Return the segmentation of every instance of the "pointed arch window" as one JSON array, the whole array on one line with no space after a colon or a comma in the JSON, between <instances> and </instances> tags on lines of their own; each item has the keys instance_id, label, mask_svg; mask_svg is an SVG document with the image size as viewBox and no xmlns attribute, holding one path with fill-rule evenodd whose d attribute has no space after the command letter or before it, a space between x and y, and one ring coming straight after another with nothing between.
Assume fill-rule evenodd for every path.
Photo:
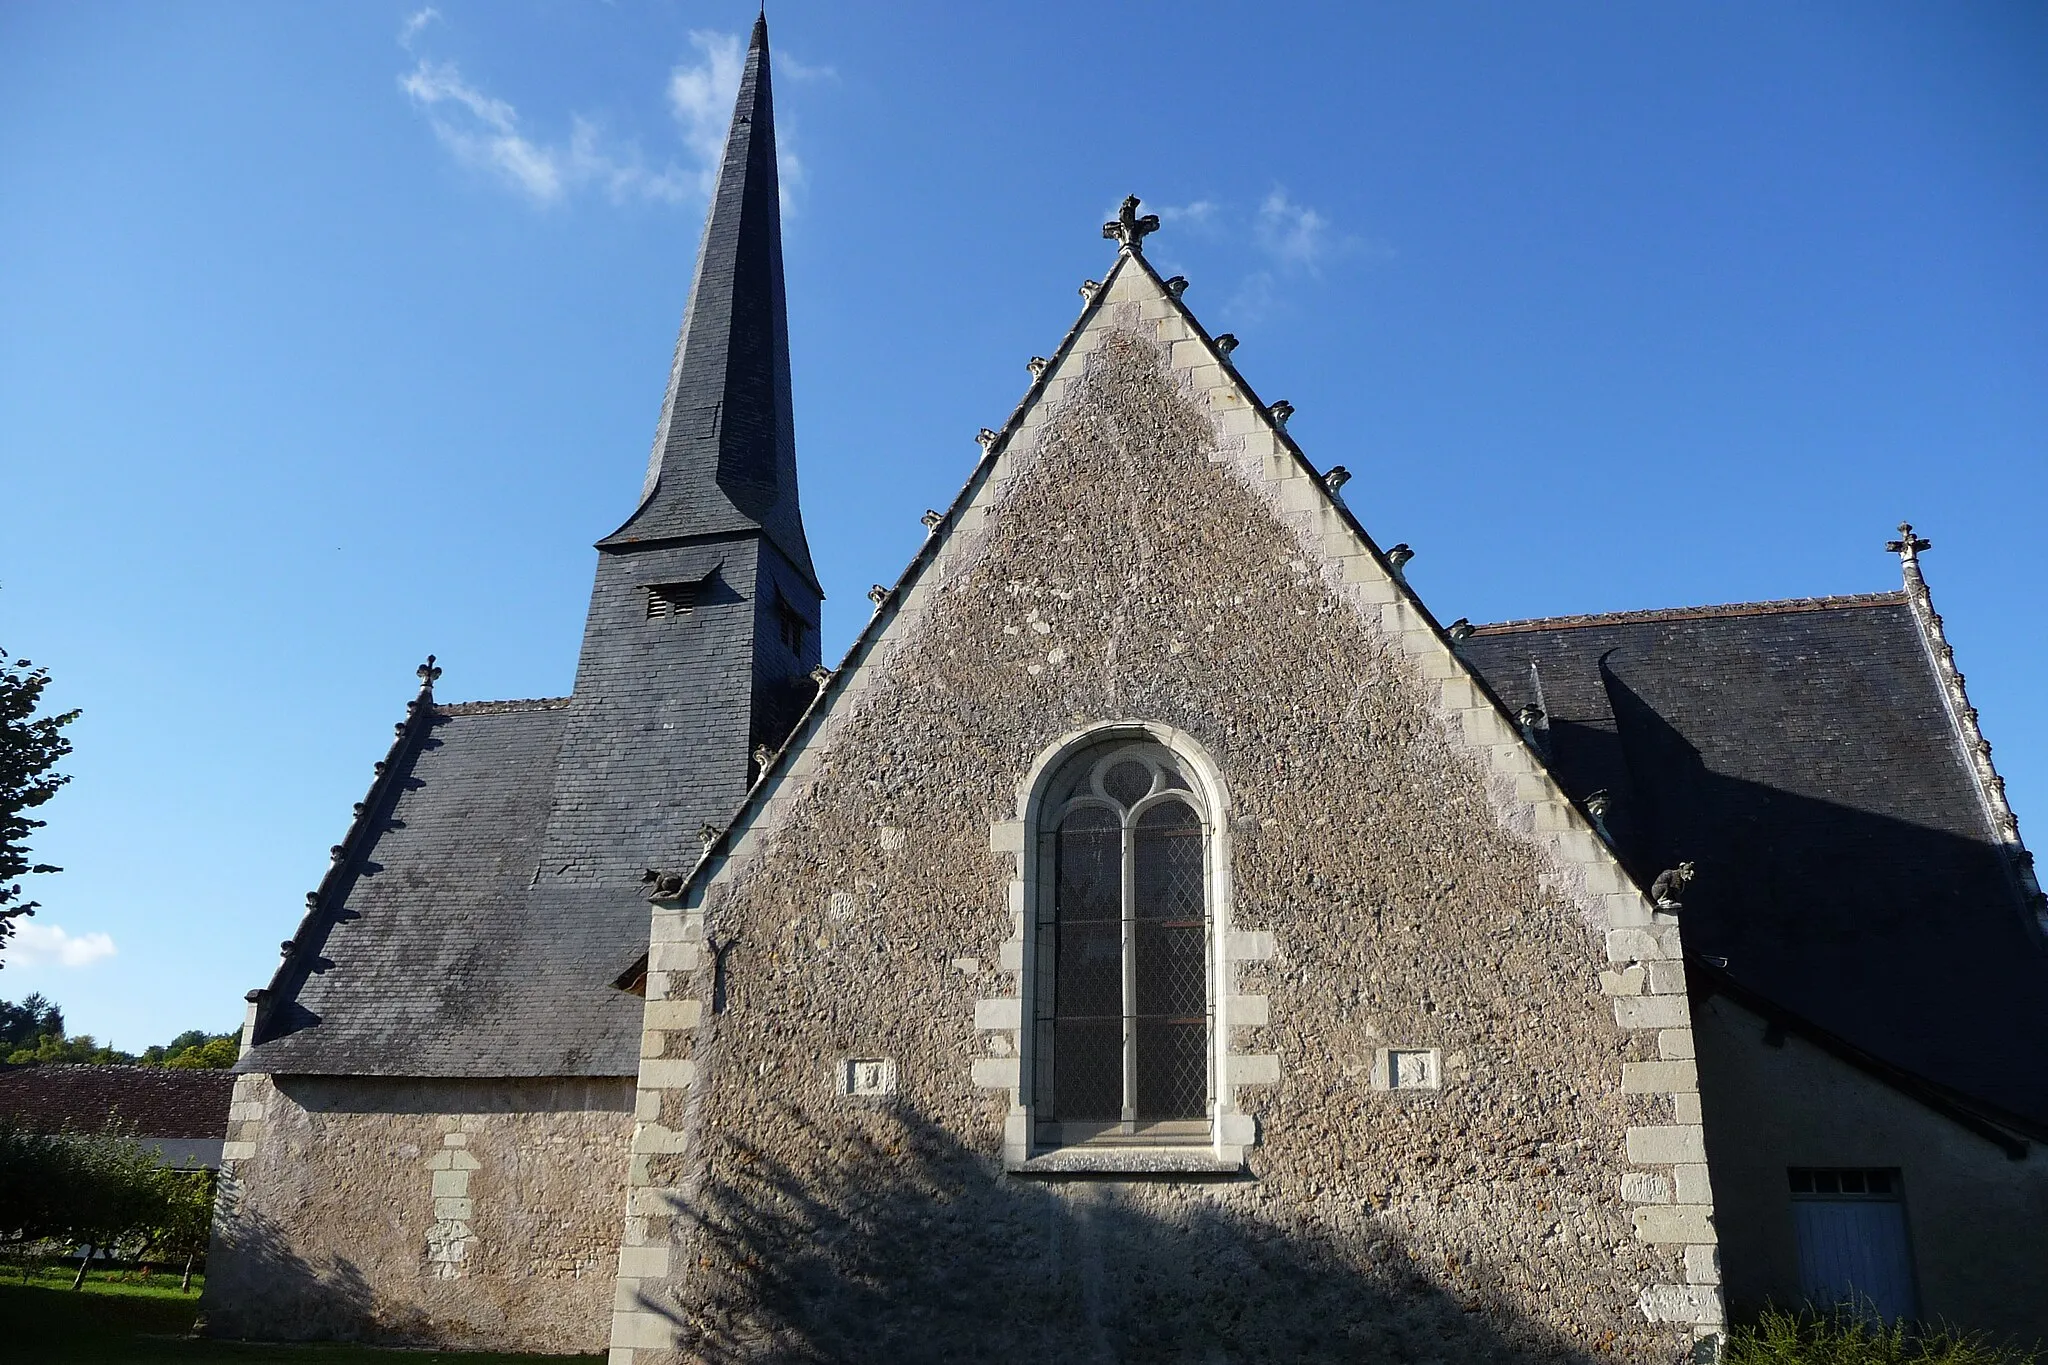
<instances>
[{"instance_id":1,"label":"pointed arch window","mask_svg":"<svg viewBox=\"0 0 2048 1365\"><path fill-rule=\"evenodd\" d=\"M1113 740L1077 754L1053 776L1039 808L1040 892L1034 943L1032 1094L1034 1145L1041 1148L1087 1143L1210 1143L1216 1087L1212 1060L1215 1010L1210 816L1177 755L1154 741Z\"/></svg>"}]
</instances>

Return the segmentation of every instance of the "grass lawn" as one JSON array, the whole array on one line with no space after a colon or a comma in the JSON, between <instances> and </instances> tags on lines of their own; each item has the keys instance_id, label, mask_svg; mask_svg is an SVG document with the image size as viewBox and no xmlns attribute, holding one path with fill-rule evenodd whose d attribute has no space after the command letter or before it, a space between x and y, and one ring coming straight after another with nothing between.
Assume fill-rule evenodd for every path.
<instances>
[{"instance_id":1,"label":"grass lawn","mask_svg":"<svg viewBox=\"0 0 2048 1365\"><path fill-rule=\"evenodd\" d=\"M564 1365L602 1360L600 1356L571 1357L405 1350L341 1345L263 1345L195 1339L187 1335L198 1309L197 1278L191 1295L179 1293L177 1275L154 1275L150 1281L124 1283L95 1274L79 1292L69 1290L69 1271L35 1274L26 1285L11 1268L0 1273L0 1360L52 1365L288 1365Z\"/></svg>"}]
</instances>

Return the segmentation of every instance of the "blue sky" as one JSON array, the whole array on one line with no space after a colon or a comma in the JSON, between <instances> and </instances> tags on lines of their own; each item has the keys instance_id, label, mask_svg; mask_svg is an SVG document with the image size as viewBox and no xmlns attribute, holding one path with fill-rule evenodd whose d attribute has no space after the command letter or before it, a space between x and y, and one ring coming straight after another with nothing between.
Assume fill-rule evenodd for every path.
<instances>
[{"instance_id":1,"label":"blue sky","mask_svg":"<svg viewBox=\"0 0 2048 1365\"><path fill-rule=\"evenodd\" d=\"M1881 543L1908 516L1935 542L1925 566L2026 833L2048 835L2048 721L2039 705L2048 548L2048 11L2031 4L840 5L777 0L773 10L801 474L834 655L971 466L978 427L999 424L1112 255L1098 224L1132 190L1168 220L1148 246L1268 398L1288 397L1310 458L1355 471L1346 497L1382 543L1412 542L1411 579L1446 621L1889 590L1899 573ZM0 974L0 995L52 994L74 1025L133 1050L191 1027L234 1027L245 990L266 980L431 650L449 700L561 694L569 686L597 539L625 517L639 488L750 7L704 3L64 4L0 6L0 641L54 671L53 700L86 711L39 854L68 868L35 888L45 907Z\"/></svg>"}]
</instances>

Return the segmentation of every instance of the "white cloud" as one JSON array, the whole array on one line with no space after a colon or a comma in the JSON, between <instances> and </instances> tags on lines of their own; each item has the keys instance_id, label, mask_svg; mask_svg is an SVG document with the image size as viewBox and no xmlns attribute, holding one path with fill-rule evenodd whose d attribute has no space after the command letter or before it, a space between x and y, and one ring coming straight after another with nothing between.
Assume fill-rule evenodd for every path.
<instances>
[{"instance_id":1,"label":"white cloud","mask_svg":"<svg viewBox=\"0 0 2048 1365\"><path fill-rule=\"evenodd\" d=\"M799 61L792 53L784 52L774 58L774 68L776 72L800 83L819 81L836 81L838 77L837 69L830 65L812 65Z\"/></svg>"},{"instance_id":2,"label":"white cloud","mask_svg":"<svg viewBox=\"0 0 2048 1365\"><path fill-rule=\"evenodd\" d=\"M399 86L426 116L438 140L463 164L482 170L539 205L555 204L586 188L601 191L617 203L635 198L670 203L707 198L715 186L745 58L743 39L738 35L700 30L689 35L700 61L674 67L667 82L667 100L693 171L671 163L655 170L633 144L608 138L599 119L572 114L567 140L548 140L529 135L515 106L468 81L456 64L417 54L414 44L423 30L442 17L429 6L410 15L401 26L398 43L415 58L413 69L399 76ZM786 126L778 140L778 165L786 212L791 190L802 185L806 170L789 145ZM781 65L796 80L836 79L832 68L806 66L784 57Z\"/></svg>"},{"instance_id":3,"label":"white cloud","mask_svg":"<svg viewBox=\"0 0 2048 1365\"><path fill-rule=\"evenodd\" d=\"M563 182L556 156L520 134L516 109L507 102L486 95L465 82L455 64L420 60L414 70L401 78L401 87L427 112L437 137L464 163L491 169L535 200L546 203L559 198Z\"/></svg>"},{"instance_id":4,"label":"white cloud","mask_svg":"<svg viewBox=\"0 0 2048 1365\"><path fill-rule=\"evenodd\" d=\"M1162 226L1169 225L1200 230L1212 228L1218 224L1220 208L1214 201L1203 199L1184 205L1160 205L1156 210L1162 221Z\"/></svg>"},{"instance_id":5,"label":"white cloud","mask_svg":"<svg viewBox=\"0 0 2048 1365\"><path fill-rule=\"evenodd\" d=\"M678 66L672 70L667 91L671 109L682 131L685 145L699 162L699 189L707 197L714 189L743 68L743 51L738 35L699 30L688 36L703 58L695 66Z\"/></svg>"},{"instance_id":6,"label":"white cloud","mask_svg":"<svg viewBox=\"0 0 2048 1365\"><path fill-rule=\"evenodd\" d=\"M715 188L744 66L745 52L740 35L698 29L688 34L701 59L695 65L679 65L672 70L666 93L685 145L698 162L697 189L707 199ZM777 165L783 213L791 211L791 194L805 183L805 166L792 147L787 119L777 127ZM793 78L802 80L836 76L831 67L805 67L785 56L777 59L778 65Z\"/></svg>"},{"instance_id":7,"label":"white cloud","mask_svg":"<svg viewBox=\"0 0 2048 1365\"><path fill-rule=\"evenodd\" d=\"M430 5L408 16L402 24L398 40L401 46L408 51L412 50L413 41L428 24L441 18L439 12Z\"/></svg>"},{"instance_id":8,"label":"white cloud","mask_svg":"<svg viewBox=\"0 0 2048 1365\"><path fill-rule=\"evenodd\" d=\"M23 966L53 965L70 968L86 967L117 952L113 939L107 933L96 931L74 936L57 925L31 921L19 922L6 950L10 962Z\"/></svg>"},{"instance_id":9,"label":"white cloud","mask_svg":"<svg viewBox=\"0 0 2048 1365\"><path fill-rule=\"evenodd\" d=\"M567 144L546 144L525 136L516 107L469 84L454 63L420 59L399 85L427 115L437 137L463 163L486 170L539 204L558 202L572 189L594 184L616 201L637 197L674 203L686 196L683 179L673 167L654 172L645 165L635 147L608 148L597 123L575 116Z\"/></svg>"},{"instance_id":10,"label":"white cloud","mask_svg":"<svg viewBox=\"0 0 2048 1365\"><path fill-rule=\"evenodd\" d=\"M1314 271L1336 246L1329 219L1315 209L1290 201L1284 190L1276 188L1261 202L1255 225L1255 241L1284 267Z\"/></svg>"}]
</instances>

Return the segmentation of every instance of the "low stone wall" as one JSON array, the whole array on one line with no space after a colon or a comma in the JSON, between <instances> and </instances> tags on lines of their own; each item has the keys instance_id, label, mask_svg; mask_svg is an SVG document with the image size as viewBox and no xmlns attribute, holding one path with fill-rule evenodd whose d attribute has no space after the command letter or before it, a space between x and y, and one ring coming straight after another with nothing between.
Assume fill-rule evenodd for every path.
<instances>
[{"instance_id":1,"label":"low stone wall","mask_svg":"<svg viewBox=\"0 0 2048 1365\"><path fill-rule=\"evenodd\" d=\"M632 1088L628 1079L482 1081L244 1076L238 1082L203 1309L206 1331L222 1337L349 1340L561 1352L602 1350L610 1314L631 1122Z\"/></svg>"}]
</instances>

